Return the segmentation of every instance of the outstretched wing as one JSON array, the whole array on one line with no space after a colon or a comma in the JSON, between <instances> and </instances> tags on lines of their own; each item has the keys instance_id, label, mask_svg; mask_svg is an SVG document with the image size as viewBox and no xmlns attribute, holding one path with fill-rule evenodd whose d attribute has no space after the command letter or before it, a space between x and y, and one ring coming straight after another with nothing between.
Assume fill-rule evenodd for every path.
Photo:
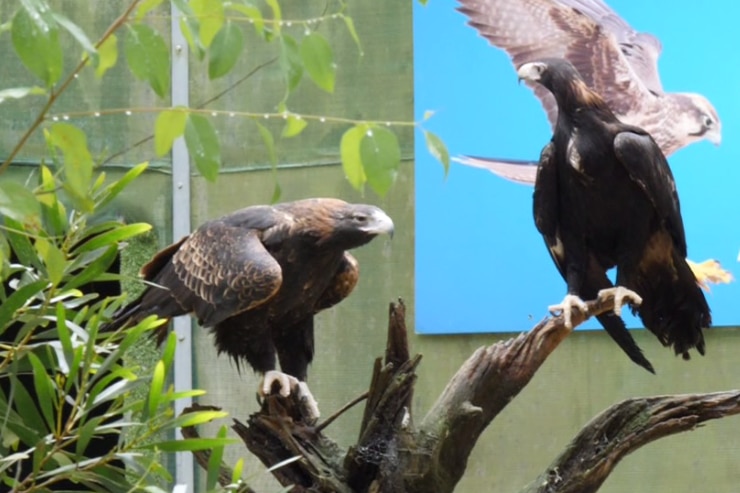
<instances>
[{"instance_id":1,"label":"outstretched wing","mask_svg":"<svg viewBox=\"0 0 740 493\"><path fill-rule=\"evenodd\" d=\"M169 276L168 286L176 299L196 314L201 325L212 326L230 317L260 305L270 299L278 290L282 282L282 272L280 266L262 244L259 230L233 226L222 221L214 221L203 225L186 240L172 258L172 267L176 280Z\"/></svg>"},{"instance_id":2,"label":"outstretched wing","mask_svg":"<svg viewBox=\"0 0 740 493\"><path fill-rule=\"evenodd\" d=\"M627 61L636 75L646 86L652 92L658 94L663 93L663 90L658 70L658 59L662 51L662 43L652 34L635 31L629 24L604 2L600 0L557 0L560 4L575 8L589 17L611 34L613 35Z\"/></svg>"},{"instance_id":3,"label":"outstretched wing","mask_svg":"<svg viewBox=\"0 0 740 493\"><path fill-rule=\"evenodd\" d=\"M685 258L687 254L687 250L684 227L680 211L680 204L673 175L663 154L653 139L638 129L631 131L624 131L617 134L614 140L614 149L617 157L627 170L631 178L645 193L653 204L659 216L663 219L676 247L681 255Z\"/></svg>"},{"instance_id":4,"label":"outstretched wing","mask_svg":"<svg viewBox=\"0 0 740 493\"><path fill-rule=\"evenodd\" d=\"M508 159L499 159L464 155L452 157L453 161L469 166L485 169L496 175L512 182L530 186L534 184L536 178L538 163L533 161L528 161Z\"/></svg>"},{"instance_id":5,"label":"outstretched wing","mask_svg":"<svg viewBox=\"0 0 740 493\"><path fill-rule=\"evenodd\" d=\"M525 63L546 58L565 58L574 65L588 86L601 95L615 114L621 116L636 115L642 112L645 98L654 97L646 84L640 77L620 46L614 34L584 12L573 6L551 0L460 0L459 10L470 18L469 24L492 44L506 51L510 56L516 68ZM541 86L533 86L535 93L541 101L553 128L557 119L557 107L551 94Z\"/></svg>"}]
</instances>

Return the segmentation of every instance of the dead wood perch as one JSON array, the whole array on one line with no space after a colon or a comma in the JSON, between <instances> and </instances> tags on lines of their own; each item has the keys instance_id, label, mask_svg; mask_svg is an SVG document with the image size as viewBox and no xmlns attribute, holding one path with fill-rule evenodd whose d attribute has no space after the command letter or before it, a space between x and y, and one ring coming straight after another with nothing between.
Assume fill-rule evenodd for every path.
<instances>
[{"instance_id":1,"label":"dead wood perch","mask_svg":"<svg viewBox=\"0 0 740 493\"><path fill-rule=\"evenodd\" d=\"M360 493L369 492L396 493L451 493L465 471L468 458L479 436L508 403L522 390L549 355L570 333L561 317L548 317L529 332L475 351L454 375L443 392L417 427L413 422L410 406L420 356L411 357L409 353L403 302L390 304L387 346L384 360L378 357L374 366L357 443L346 450L324 435L325 426L312 422L296 398L271 396L265 399L260 410L250 416L246 424L234 419L233 428L251 452L268 466L298 455L301 459L271 472L282 485L293 485L291 492ZM724 393L653 397L628 400L611 407L590 422L541 476L523 489L522 493L569 492L589 493L597 490L622 457L646 444L661 437L691 429L703 421L740 413L740 391ZM574 313L573 324L578 325L588 318L613 309L613 297L587 303L587 313Z\"/></svg>"}]
</instances>

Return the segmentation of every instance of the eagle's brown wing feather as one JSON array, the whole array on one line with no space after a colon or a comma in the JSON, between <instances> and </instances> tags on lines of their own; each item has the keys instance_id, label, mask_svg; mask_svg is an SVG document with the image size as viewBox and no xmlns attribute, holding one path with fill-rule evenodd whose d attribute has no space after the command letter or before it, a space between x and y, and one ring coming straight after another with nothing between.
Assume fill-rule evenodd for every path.
<instances>
[{"instance_id":1,"label":"eagle's brown wing feather","mask_svg":"<svg viewBox=\"0 0 740 493\"><path fill-rule=\"evenodd\" d=\"M271 298L278 290L282 282L282 271L278 263L263 246L258 231L236 227L217 221L206 225L195 232L180 247L171 260L178 281L169 286L173 295L180 303L191 307L202 326L212 326L234 315L258 306Z\"/></svg>"}]
</instances>

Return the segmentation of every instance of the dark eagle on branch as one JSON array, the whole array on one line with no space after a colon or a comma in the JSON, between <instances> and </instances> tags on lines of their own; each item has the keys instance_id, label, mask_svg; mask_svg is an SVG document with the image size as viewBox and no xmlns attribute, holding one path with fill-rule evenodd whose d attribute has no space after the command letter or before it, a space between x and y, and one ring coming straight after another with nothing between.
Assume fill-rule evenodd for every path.
<instances>
[{"instance_id":1,"label":"dark eagle on branch","mask_svg":"<svg viewBox=\"0 0 740 493\"><path fill-rule=\"evenodd\" d=\"M615 115L623 122L641 127L651 135L666 156L692 143L705 139L715 144L721 142L721 123L713 105L701 94L664 92L659 76L657 62L662 49L660 41L653 35L636 31L615 12L601 0L460 0L459 11L469 17L469 24L493 45L506 51L515 66L545 58L565 58L572 63L587 85L600 95ZM537 162L467 156L455 159L462 164L484 168L506 179L525 184L534 184ZM535 85L533 89L543 106L552 127L556 126L558 110L555 100L549 92Z\"/></svg>"},{"instance_id":2,"label":"dark eagle on branch","mask_svg":"<svg viewBox=\"0 0 740 493\"><path fill-rule=\"evenodd\" d=\"M703 329L711 323L709 307L693 273L686 262L687 246L675 182L665 157L652 137L643 129L620 121L601 97L587 86L573 65L562 59L545 59L521 65L517 73L521 79L538 84L552 94L558 106L558 117L551 140L541 153L534 191L534 215L537 228L544 238L556 266L567 283L568 293L562 303L550 309L562 311L568 325L572 308L584 308L582 298L593 299L606 290L615 289L615 313L602 314L598 319L609 334L633 361L652 372L653 368L633 339L619 316L622 298L634 301L635 308L646 328L655 334L663 345L670 346L685 359L689 359L689 350L694 347L702 356L705 351ZM606 275L607 269L617 266L616 289Z\"/></svg>"},{"instance_id":3,"label":"dark eagle on branch","mask_svg":"<svg viewBox=\"0 0 740 493\"><path fill-rule=\"evenodd\" d=\"M187 314L193 315L201 326L211 329L218 352L228 354L238 365L244 361L265 377L259 391L268 395L275 380L280 383L282 395L287 395L298 385L316 411L315 404L305 384L308 366L314 355L314 315L340 302L352 292L359 278L358 262L347 250L364 245L381 233L393 234L394 222L380 209L372 205L354 204L331 198L317 198L266 206L248 207L203 224L188 236L160 251L142 269L143 278L151 283L141 295L115 315L111 328L138 321L153 314L166 319ZM161 341L166 335L168 327L164 326L157 335ZM283 372L275 371L277 359Z\"/></svg>"}]
</instances>

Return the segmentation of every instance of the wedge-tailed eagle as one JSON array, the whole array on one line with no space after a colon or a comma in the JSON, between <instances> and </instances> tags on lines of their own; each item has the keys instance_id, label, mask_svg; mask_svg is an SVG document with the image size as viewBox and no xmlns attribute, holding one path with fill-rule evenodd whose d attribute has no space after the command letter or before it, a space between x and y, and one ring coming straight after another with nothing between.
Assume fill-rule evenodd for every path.
<instances>
[{"instance_id":1,"label":"wedge-tailed eagle","mask_svg":"<svg viewBox=\"0 0 740 493\"><path fill-rule=\"evenodd\" d=\"M536 227L544 238L552 258L567 284L567 294L562 303L550 308L562 311L568 324L572 308L583 308L581 297L594 298L603 290L614 288L606 273L612 266L617 268L617 299L626 296L639 302L636 310L644 324L662 343L687 359L692 348L704 355L705 349L703 330L712 322L708 304L686 260L687 248L676 185L664 155L650 134L639 127L620 122L601 96L589 88L572 64L565 60L550 58L523 64L517 71L520 78L540 86L554 96L559 114L551 140L542 150L535 184L533 205ZM634 362L653 372L652 367L626 329L620 317L618 304L617 312L600 316L599 320L612 337Z\"/></svg>"},{"instance_id":2,"label":"wedge-tailed eagle","mask_svg":"<svg viewBox=\"0 0 740 493\"><path fill-rule=\"evenodd\" d=\"M218 352L228 354L238 364L245 362L264 377L259 392L269 394L275 381L280 383L282 395L288 395L298 384L316 413L316 406L305 384L308 366L314 355L314 315L340 302L352 292L359 278L358 263L348 250L364 245L380 234L393 232L394 224L388 215L376 206L349 203L333 198L316 198L265 206L248 207L203 224L188 236L160 251L142 269L143 278L150 284L140 296L116 314L110 327L138 321L153 314L166 319L191 313L199 324L212 330ZM168 332L165 325L158 335L161 341ZM283 372L275 371L278 360Z\"/></svg>"}]
</instances>

